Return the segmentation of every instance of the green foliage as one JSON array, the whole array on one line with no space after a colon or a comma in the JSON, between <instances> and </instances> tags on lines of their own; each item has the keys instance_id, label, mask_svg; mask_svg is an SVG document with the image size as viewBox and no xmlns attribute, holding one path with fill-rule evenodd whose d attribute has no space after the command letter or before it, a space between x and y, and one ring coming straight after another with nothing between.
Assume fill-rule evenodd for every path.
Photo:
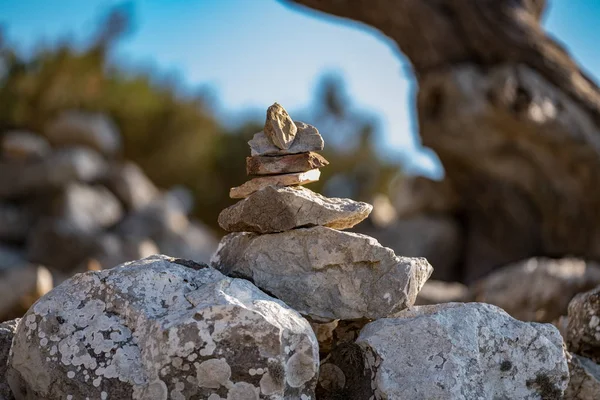
<instances>
[{"instance_id":1,"label":"green foliage","mask_svg":"<svg viewBox=\"0 0 600 400\"><path fill-rule=\"evenodd\" d=\"M229 188L245 182L245 159L249 154L248 140L262 128L262 121L250 121L234 131L227 131L212 114L202 96L184 93L172 85L158 83L154 73L126 70L109 62L115 44L130 28L127 10L117 9L110 13L90 43L81 49L68 42L61 42L50 48L41 48L28 57L22 56L0 38L0 132L14 128L27 129L42 133L47 123L61 111L75 108L106 113L114 119L123 135L124 147L123 157L138 163L155 183L166 188L180 183L193 190L196 200L196 216L215 228L219 211L235 201L228 198ZM399 166L384 162L373 147L375 127L373 118L352 109L340 81L327 76L321 85L310 114L301 119L318 127L325 137L326 148L323 154L332 163L323 169L322 181L310 187L320 191L330 177L343 175L355 198L369 201L376 192L386 193L388 183L399 171Z\"/></svg>"}]
</instances>

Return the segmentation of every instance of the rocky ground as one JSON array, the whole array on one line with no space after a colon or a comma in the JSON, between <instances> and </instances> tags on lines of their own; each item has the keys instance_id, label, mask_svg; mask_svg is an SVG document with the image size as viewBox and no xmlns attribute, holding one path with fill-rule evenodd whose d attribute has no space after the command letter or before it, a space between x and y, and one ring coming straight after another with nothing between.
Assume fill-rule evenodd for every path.
<instances>
[{"instance_id":1,"label":"rocky ground","mask_svg":"<svg viewBox=\"0 0 600 400\"><path fill-rule=\"evenodd\" d=\"M445 209L444 203L428 203L429 216L404 217L387 225L390 241L399 235L416 246L401 256L369 235L347 231L369 217L374 207L364 202L323 196L303 186L319 178L319 169L328 164L318 153L324 145L317 128L294 120L276 103L268 110L265 128L250 141L251 155L247 160L249 181L230 191L231 197L242 199L219 214L218 222L228 233L213 252L212 240L198 223L188 221L189 202L177 191L159 192L134 165L121 165L112 159L117 143L105 139L108 125L90 137L73 133L67 142L51 140L52 146L35 134L16 132L3 142L3 162L20 180L5 178L3 208L20 211L13 214L14 228L29 220L30 230L6 229L12 263L1 273L9 293L12 274L31 274L31 291L14 296L15 304L28 305L42 292L48 292L19 319L0 324L0 399L207 399L211 400L308 399L572 399L600 399L600 266L577 259L533 258L506 266L469 285L429 280L438 263L452 263L452 222L433 212ZM37 193L53 193L52 210L34 208ZM40 275L50 282L75 271L82 271L56 287L40 284ZM73 243L69 252L57 251L65 240ZM37 176L48 165L56 165L43 179ZM31 167L37 178L24 179ZM404 210L413 209L409 200L403 203ZM129 259L137 260L104 270ZM381 215L371 221L386 221Z\"/></svg>"}]
</instances>

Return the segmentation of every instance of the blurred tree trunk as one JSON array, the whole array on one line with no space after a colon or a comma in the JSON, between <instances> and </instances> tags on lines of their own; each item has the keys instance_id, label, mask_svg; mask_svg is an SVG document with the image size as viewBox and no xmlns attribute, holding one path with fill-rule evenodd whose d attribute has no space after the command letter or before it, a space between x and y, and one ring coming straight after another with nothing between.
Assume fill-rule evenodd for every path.
<instances>
[{"instance_id":1,"label":"blurred tree trunk","mask_svg":"<svg viewBox=\"0 0 600 400\"><path fill-rule=\"evenodd\" d=\"M544 0L291 0L296 3L330 14L368 24L393 39L412 64L419 89L416 96L420 134L425 145L435 150L442 162L448 179L462 199L461 211L467 234L464 263L467 281L478 277L503 264L536 255L558 256L575 255L600 261L600 92L596 84L587 77L564 49L543 31L539 22L545 6Z\"/></svg>"}]
</instances>

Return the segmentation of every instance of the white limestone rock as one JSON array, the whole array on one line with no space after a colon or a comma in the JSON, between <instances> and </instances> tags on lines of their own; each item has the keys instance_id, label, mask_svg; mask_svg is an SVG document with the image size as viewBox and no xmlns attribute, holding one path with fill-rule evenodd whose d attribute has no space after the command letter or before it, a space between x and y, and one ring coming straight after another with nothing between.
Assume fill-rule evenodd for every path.
<instances>
[{"instance_id":1,"label":"white limestone rock","mask_svg":"<svg viewBox=\"0 0 600 400\"><path fill-rule=\"evenodd\" d=\"M211 261L212 266L228 275L252 280L258 287L275 296L299 312L317 321L328 321L336 319L380 318L388 316L413 304L418 292L432 272L432 268L424 258L397 257L391 249L383 247L374 239L368 236L318 226L274 234L258 235L251 233L233 233L224 237Z\"/></svg>"},{"instance_id":2,"label":"white limestone rock","mask_svg":"<svg viewBox=\"0 0 600 400\"><path fill-rule=\"evenodd\" d=\"M24 316L16 332L9 361L8 381L17 399L154 399L158 400L175 399L314 399L313 391L319 366L317 342L308 322L284 304L264 294L248 281L228 278L212 268L189 261L161 256L153 256L109 270L79 274L66 281L37 302Z\"/></svg>"}]
</instances>

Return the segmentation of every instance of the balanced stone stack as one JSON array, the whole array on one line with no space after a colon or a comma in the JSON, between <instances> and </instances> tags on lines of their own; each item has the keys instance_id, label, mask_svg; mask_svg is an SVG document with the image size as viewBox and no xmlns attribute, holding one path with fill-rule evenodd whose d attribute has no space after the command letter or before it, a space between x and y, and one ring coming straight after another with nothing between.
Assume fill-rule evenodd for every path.
<instances>
[{"instance_id":1,"label":"balanced stone stack","mask_svg":"<svg viewBox=\"0 0 600 400\"><path fill-rule=\"evenodd\" d=\"M294 122L283 108L276 103L268 109L264 132L257 133L249 143L252 156L247 158L247 171L249 175L261 175L231 190L230 197L244 199L223 211L219 216L219 223L222 228L231 233L223 238L217 251L211 261L212 265L227 275L249 279L260 288L280 299L314 322L328 322L340 320L375 319L388 316L413 304L418 292L433 270L425 259L399 257L369 236L341 231L354 226L366 218L372 210L371 205L349 199L327 198L301 186L319 179L319 168L329 163L315 152L323 149L324 141L316 128L303 122Z\"/></svg>"}]
</instances>

